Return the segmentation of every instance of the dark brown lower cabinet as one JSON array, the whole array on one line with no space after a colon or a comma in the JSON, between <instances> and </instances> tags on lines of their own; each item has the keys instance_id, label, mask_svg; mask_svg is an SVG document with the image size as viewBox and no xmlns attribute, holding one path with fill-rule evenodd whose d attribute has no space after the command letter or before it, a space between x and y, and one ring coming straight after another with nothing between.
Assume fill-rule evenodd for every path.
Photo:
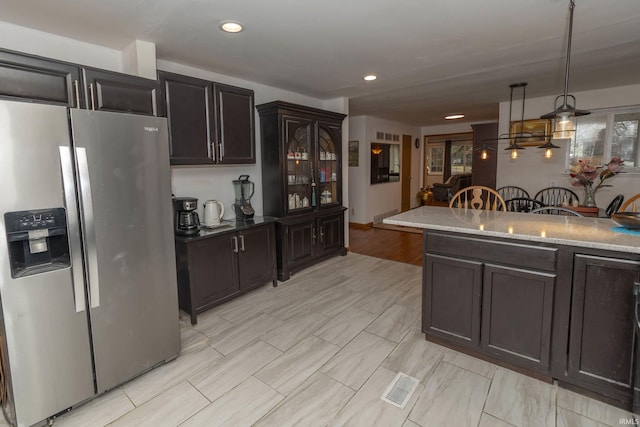
<instances>
[{"instance_id":1,"label":"dark brown lower cabinet","mask_svg":"<svg viewBox=\"0 0 640 427\"><path fill-rule=\"evenodd\" d=\"M555 274L510 267L488 264L484 266L483 285L482 326L482 345L485 352L526 368L543 372L549 372L552 313L554 298Z\"/></svg>"},{"instance_id":2,"label":"dark brown lower cabinet","mask_svg":"<svg viewBox=\"0 0 640 427\"><path fill-rule=\"evenodd\" d=\"M427 230L425 234L423 284L423 330L428 338L444 344L449 343L456 348L510 367L516 367L539 378L554 379L561 385L626 409L631 410L634 388L640 388L640 358L637 352L638 332L636 328L634 286L640 286L640 255L569 246Z\"/></svg>"},{"instance_id":3,"label":"dark brown lower cabinet","mask_svg":"<svg viewBox=\"0 0 640 427\"><path fill-rule=\"evenodd\" d=\"M191 324L196 324L198 314L237 296L271 281L276 286L275 230L273 222L252 227L200 237L176 238L176 249L179 307L191 315Z\"/></svg>"},{"instance_id":4,"label":"dark brown lower cabinet","mask_svg":"<svg viewBox=\"0 0 640 427\"><path fill-rule=\"evenodd\" d=\"M337 255L346 255L346 249L344 245L344 207L330 211L306 214L293 217L289 217L278 220L277 229L277 239L278 280L285 281L289 279L291 274L329 257Z\"/></svg>"},{"instance_id":5,"label":"dark brown lower cabinet","mask_svg":"<svg viewBox=\"0 0 640 427\"><path fill-rule=\"evenodd\" d=\"M568 367L568 376L572 379L579 380L576 384L591 388L611 397L620 399L628 398L633 391L633 381L637 355L633 350L636 339L635 324L635 299L632 294L635 281L640 283L640 260L627 260L595 255L576 254L574 258L573 293L571 313Z\"/></svg>"},{"instance_id":6,"label":"dark brown lower cabinet","mask_svg":"<svg viewBox=\"0 0 640 427\"><path fill-rule=\"evenodd\" d=\"M475 348L480 347L480 325L481 303L482 273L482 263L474 260L467 260L446 256L431 254L427 254L425 261L424 282L423 330L427 333L447 339L460 345Z\"/></svg>"}]
</instances>

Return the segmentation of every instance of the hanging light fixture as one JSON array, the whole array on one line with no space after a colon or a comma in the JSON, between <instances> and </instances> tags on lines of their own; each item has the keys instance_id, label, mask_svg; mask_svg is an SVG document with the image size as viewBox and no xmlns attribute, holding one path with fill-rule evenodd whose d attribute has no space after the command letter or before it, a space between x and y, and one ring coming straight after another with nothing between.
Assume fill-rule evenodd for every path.
<instances>
[{"instance_id":1,"label":"hanging light fixture","mask_svg":"<svg viewBox=\"0 0 640 427\"><path fill-rule=\"evenodd\" d=\"M519 150L523 150L524 147L519 146L517 142L519 138L523 135L522 132L524 128L524 114L525 108L526 90L527 82L522 82L518 83L510 84L510 93L509 116L509 124L510 128L508 137L510 142L509 146L504 149L511 151L510 155L511 159L517 159L519 156ZM512 114L513 94L514 88L522 88L523 97L522 98L522 110L520 122L521 126L520 128L521 132L511 133Z\"/></svg>"},{"instance_id":2,"label":"hanging light fixture","mask_svg":"<svg viewBox=\"0 0 640 427\"><path fill-rule=\"evenodd\" d=\"M568 86L570 63L570 56L572 36L573 16L575 5L575 0L570 0L570 13L565 73L564 84L564 93L556 98L554 102L554 111L540 117L543 119L553 119L553 139L571 139L575 131L575 117L591 114L585 110L579 110L575 108L576 102L575 97L568 94ZM557 103L562 98L562 105L558 106ZM572 103L568 102L571 97Z\"/></svg>"},{"instance_id":3,"label":"hanging light fixture","mask_svg":"<svg viewBox=\"0 0 640 427\"><path fill-rule=\"evenodd\" d=\"M479 151L480 153L480 159L483 160L487 160L489 157L489 151L493 151L494 149L495 148L489 147L485 144L482 145L482 146L475 149L475 151Z\"/></svg>"},{"instance_id":4,"label":"hanging light fixture","mask_svg":"<svg viewBox=\"0 0 640 427\"><path fill-rule=\"evenodd\" d=\"M543 145L536 148L540 148L545 149L543 156L544 157L548 159L552 158L553 154L552 149L555 148L560 148L560 147L553 144L552 144L550 140L546 140L548 141Z\"/></svg>"}]
</instances>

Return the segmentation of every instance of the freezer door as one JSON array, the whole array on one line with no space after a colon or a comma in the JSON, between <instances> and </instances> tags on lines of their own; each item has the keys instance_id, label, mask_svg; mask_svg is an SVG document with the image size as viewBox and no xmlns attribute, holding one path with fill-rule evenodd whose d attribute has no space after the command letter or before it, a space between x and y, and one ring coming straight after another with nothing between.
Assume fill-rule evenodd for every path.
<instances>
[{"instance_id":1,"label":"freezer door","mask_svg":"<svg viewBox=\"0 0 640 427\"><path fill-rule=\"evenodd\" d=\"M105 391L134 377L158 363L176 356L180 347L171 196L170 173L166 119L125 114L79 110L72 110L71 116L81 208L81 218L88 277L91 325L98 392Z\"/></svg>"},{"instance_id":2,"label":"freezer door","mask_svg":"<svg viewBox=\"0 0 640 427\"><path fill-rule=\"evenodd\" d=\"M29 426L92 396L94 392L87 313L84 304L84 292L79 233L76 225L78 216L73 191L73 171L70 157L64 157L64 149L70 154L69 121L64 107L7 101L0 101L0 182L3 186L0 201L0 295L4 325L3 336L8 354L9 370L6 380L10 381L19 426ZM46 209L65 208L72 267L54 269L14 279L11 274L5 219L6 212ZM65 176L72 194L65 193L63 185ZM23 249L27 252L41 250L27 244Z\"/></svg>"}]
</instances>

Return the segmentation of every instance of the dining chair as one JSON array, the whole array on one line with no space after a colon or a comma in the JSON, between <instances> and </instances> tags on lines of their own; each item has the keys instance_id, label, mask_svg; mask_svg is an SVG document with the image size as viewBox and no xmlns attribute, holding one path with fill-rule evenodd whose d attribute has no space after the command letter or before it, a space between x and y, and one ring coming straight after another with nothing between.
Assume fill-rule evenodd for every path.
<instances>
[{"instance_id":1,"label":"dining chair","mask_svg":"<svg viewBox=\"0 0 640 427\"><path fill-rule=\"evenodd\" d=\"M452 208L454 207L477 210L481 210L506 211L506 206L505 202L495 189L483 186L470 186L460 190L451 198L449 206Z\"/></svg>"},{"instance_id":2,"label":"dining chair","mask_svg":"<svg viewBox=\"0 0 640 427\"><path fill-rule=\"evenodd\" d=\"M570 216L585 217L581 214L571 209L560 206L543 206L545 207L538 208L529 212L532 214L540 214L561 215Z\"/></svg>"},{"instance_id":3,"label":"dining chair","mask_svg":"<svg viewBox=\"0 0 640 427\"><path fill-rule=\"evenodd\" d=\"M499 188L498 187L497 191L502 198L506 201L509 199L518 198L530 198L529 193L521 187L513 186L503 186Z\"/></svg>"},{"instance_id":4,"label":"dining chair","mask_svg":"<svg viewBox=\"0 0 640 427\"><path fill-rule=\"evenodd\" d=\"M638 193L630 198L623 204L621 206L619 210L621 212L625 212L629 208L628 212L638 212L638 205L640 204L639 199L640 201L640 193Z\"/></svg>"},{"instance_id":5,"label":"dining chair","mask_svg":"<svg viewBox=\"0 0 640 427\"><path fill-rule=\"evenodd\" d=\"M617 194L619 195L615 196L605 210L605 212L606 216L610 218L614 213L618 212L624 200L624 195L622 194Z\"/></svg>"},{"instance_id":6,"label":"dining chair","mask_svg":"<svg viewBox=\"0 0 640 427\"><path fill-rule=\"evenodd\" d=\"M537 192L533 199L542 202L544 206L561 206L565 203L572 205L574 200L579 202L579 198L577 194L568 188L560 187L547 187Z\"/></svg>"},{"instance_id":7,"label":"dining chair","mask_svg":"<svg viewBox=\"0 0 640 427\"><path fill-rule=\"evenodd\" d=\"M534 209L540 208L545 206L540 201L526 197L515 197L505 201L507 211L514 212L529 212Z\"/></svg>"}]
</instances>

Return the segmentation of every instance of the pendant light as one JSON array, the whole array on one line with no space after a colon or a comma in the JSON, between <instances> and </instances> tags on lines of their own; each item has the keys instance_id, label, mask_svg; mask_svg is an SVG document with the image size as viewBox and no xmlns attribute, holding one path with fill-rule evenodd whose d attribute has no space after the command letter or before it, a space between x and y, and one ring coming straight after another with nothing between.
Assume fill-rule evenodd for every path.
<instances>
[{"instance_id":1,"label":"pendant light","mask_svg":"<svg viewBox=\"0 0 640 427\"><path fill-rule=\"evenodd\" d=\"M543 156L544 157L548 159L552 158L553 154L552 149L555 148L560 148L560 147L553 144L552 144L550 140L546 140L548 141L543 145L536 148L540 148L545 149Z\"/></svg>"},{"instance_id":2,"label":"pendant light","mask_svg":"<svg viewBox=\"0 0 640 427\"><path fill-rule=\"evenodd\" d=\"M573 16L575 5L575 0L570 0L570 13L565 73L564 84L564 93L556 98L554 102L554 111L540 117L543 119L553 119L553 139L567 139L572 138L575 131L575 117L591 114L585 110L579 110L575 108L576 102L575 97L568 94L568 86L570 63L570 56L572 36ZM560 106L556 105L561 98L562 103ZM570 103L569 99L573 100Z\"/></svg>"},{"instance_id":3,"label":"pendant light","mask_svg":"<svg viewBox=\"0 0 640 427\"><path fill-rule=\"evenodd\" d=\"M504 149L511 151L510 155L511 159L517 159L519 156L519 150L523 150L525 148L519 146L517 142L519 138L522 134L524 122L525 101L526 97L526 90L527 82L522 82L518 83L510 84L510 93L509 116L509 124L510 128L508 137L510 142L509 146ZM517 132L513 134L511 132L512 114L513 92L515 88L522 88L523 95L522 99L521 128L519 133Z\"/></svg>"}]
</instances>

